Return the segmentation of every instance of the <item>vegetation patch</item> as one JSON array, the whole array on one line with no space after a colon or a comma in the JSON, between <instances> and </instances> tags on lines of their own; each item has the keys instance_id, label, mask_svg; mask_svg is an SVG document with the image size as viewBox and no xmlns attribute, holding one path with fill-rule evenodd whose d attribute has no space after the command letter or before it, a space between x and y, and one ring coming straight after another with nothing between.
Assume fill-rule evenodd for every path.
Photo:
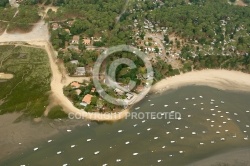
<instances>
[{"instance_id":1,"label":"vegetation patch","mask_svg":"<svg viewBox=\"0 0 250 166\"><path fill-rule=\"evenodd\" d=\"M0 99L1 103L0 108L0 114L8 113L13 112L22 112L26 115L34 117L40 117L44 114L45 109L49 102L47 97L49 96L47 92L50 91L50 80L51 76L50 69L48 61L48 57L45 51L41 49L24 47L18 46L9 45L7 46L0 46L0 72L5 73L10 73L16 76L12 79L4 82L0 82L0 89L1 87L0 95Z\"/></svg>"},{"instance_id":2,"label":"vegetation patch","mask_svg":"<svg viewBox=\"0 0 250 166\"><path fill-rule=\"evenodd\" d=\"M49 112L47 117L51 119L63 118L67 118L68 116L63 110L61 106L54 106Z\"/></svg>"}]
</instances>

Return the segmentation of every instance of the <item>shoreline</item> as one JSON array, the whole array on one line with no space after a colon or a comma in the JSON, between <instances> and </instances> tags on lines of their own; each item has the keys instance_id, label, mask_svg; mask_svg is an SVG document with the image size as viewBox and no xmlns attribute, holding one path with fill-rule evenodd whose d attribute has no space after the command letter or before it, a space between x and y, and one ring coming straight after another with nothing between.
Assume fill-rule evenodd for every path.
<instances>
[{"instance_id":1,"label":"shoreline","mask_svg":"<svg viewBox=\"0 0 250 166\"><path fill-rule=\"evenodd\" d=\"M191 85L207 86L215 88L222 90L238 91L242 91L249 92L250 90L250 74L244 73L239 71L220 69L204 69L204 70L188 72L188 73L178 75L171 77L166 78L162 80L157 83L151 88L151 92L161 92L166 91L170 89L176 89L180 87Z\"/></svg>"}]
</instances>

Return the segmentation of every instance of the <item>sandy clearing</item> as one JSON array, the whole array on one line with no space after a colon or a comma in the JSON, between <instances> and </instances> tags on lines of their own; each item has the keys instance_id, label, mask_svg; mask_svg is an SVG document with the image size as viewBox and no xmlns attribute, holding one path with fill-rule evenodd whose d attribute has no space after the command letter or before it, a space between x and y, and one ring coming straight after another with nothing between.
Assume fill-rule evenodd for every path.
<instances>
[{"instance_id":1,"label":"sandy clearing","mask_svg":"<svg viewBox=\"0 0 250 166\"><path fill-rule=\"evenodd\" d=\"M13 74L0 73L0 79L12 79L14 77Z\"/></svg>"},{"instance_id":2,"label":"sandy clearing","mask_svg":"<svg viewBox=\"0 0 250 166\"><path fill-rule=\"evenodd\" d=\"M32 31L28 33L16 33L10 34L5 31L0 37L0 42L12 42L17 41L22 42L39 41L49 41L49 32L47 26L47 25L44 21L40 21L34 25L34 27Z\"/></svg>"}]
</instances>

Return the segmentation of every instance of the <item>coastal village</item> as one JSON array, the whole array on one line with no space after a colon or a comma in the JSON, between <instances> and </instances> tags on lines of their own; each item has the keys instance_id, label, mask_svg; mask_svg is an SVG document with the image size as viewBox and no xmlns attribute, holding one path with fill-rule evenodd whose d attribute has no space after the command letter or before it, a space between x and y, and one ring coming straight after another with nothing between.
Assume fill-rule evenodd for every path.
<instances>
[{"instance_id":1,"label":"coastal village","mask_svg":"<svg viewBox=\"0 0 250 166\"><path fill-rule=\"evenodd\" d=\"M228 18L220 20L220 25L223 36L219 38L216 38L218 32L215 30L210 33L214 33L215 38L208 43L197 39L189 39L181 37L172 31L170 27L164 26L160 26L160 23L154 23L147 19L140 20L138 19L133 19L128 27L132 27L133 31L131 45L137 48L147 54L151 62L156 65L160 61L170 65L167 67L174 72L170 76L187 72L193 70L194 66L190 63L190 59L194 59L200 55L219 55L231 57L236 54L238 56L248 56L248 52L240 50L237 39L244 33L250 38L243 25L239 25L232 34L235 37L230 37L230 35L226 35L226 29L225 27L230 20L230 16ZM107 48L105 41L106 40L102 33L98 35L92 34L93 35L82 33L76 35L75 31L72 35L72 29L74 32L74 27L78 19L70 19L63 22L55 21L50 23L51 39L53 45L58 51L58 56L64 63L69 75L73 77L90 77L92 74L93 65L98 56ZM87 110L94 110L98 111L105 110L116 110L114 107L102 100L91 83L72 82L64 91L66 96L70 98L78 108L83 108ZM129 104L135 97L145 86L145 77L137 75L137 76L143 83L137 86L131 93L127 93L120 89L115 89L110 93L117 98L127 98ZM131 15L143 10L141 7L142 3L138 2L136 8L129 8L128 10ZM159 8L164 4L161 0L156 0L152 2ZM103 83L105 82L105 78L100 78Z\"/></svg>"}]
</instances>

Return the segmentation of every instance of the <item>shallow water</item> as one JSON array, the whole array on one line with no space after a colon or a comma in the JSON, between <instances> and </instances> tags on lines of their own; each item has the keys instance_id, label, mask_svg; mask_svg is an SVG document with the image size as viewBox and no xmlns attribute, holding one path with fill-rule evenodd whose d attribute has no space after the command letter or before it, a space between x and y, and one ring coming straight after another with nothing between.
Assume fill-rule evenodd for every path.
<instances>
[{"instance_id":1,"label":"shallow water","mask_svg":"<svg viewBox=\"0 0 250 166\"><path fill-rule=\"evenodd\" d=\"M249 101L250 93L245 93L222 91L208 87L196 86L190 86L166 92L160 95L151 95L135 106L134 108L141 107L135 112L165 112L176 111L180 112L182 116L182 120L164 119L147 119L144 123L143 119L133 119L129 118L113 124L104 124L90 123L90 126L80 127L68 132L55 136L50 143L44 142L33 146L39 148L36 152L31 149L16 156L0 165L19 165L23 164L28 165L61 165L65 164L72 165L101 165L105 164L112 165L136 166L141 165L185 165L204 158L220 153L243 147L250 147L250 140L243 140L248 136L250 121L250 110L250 105ZM223 137L226 141L220 141ZM220 134L216 134L219 130ZM98 150L99 154L95 154ZM86 140L91 139L91 141Z\"/></svg>"}]
</instances>

